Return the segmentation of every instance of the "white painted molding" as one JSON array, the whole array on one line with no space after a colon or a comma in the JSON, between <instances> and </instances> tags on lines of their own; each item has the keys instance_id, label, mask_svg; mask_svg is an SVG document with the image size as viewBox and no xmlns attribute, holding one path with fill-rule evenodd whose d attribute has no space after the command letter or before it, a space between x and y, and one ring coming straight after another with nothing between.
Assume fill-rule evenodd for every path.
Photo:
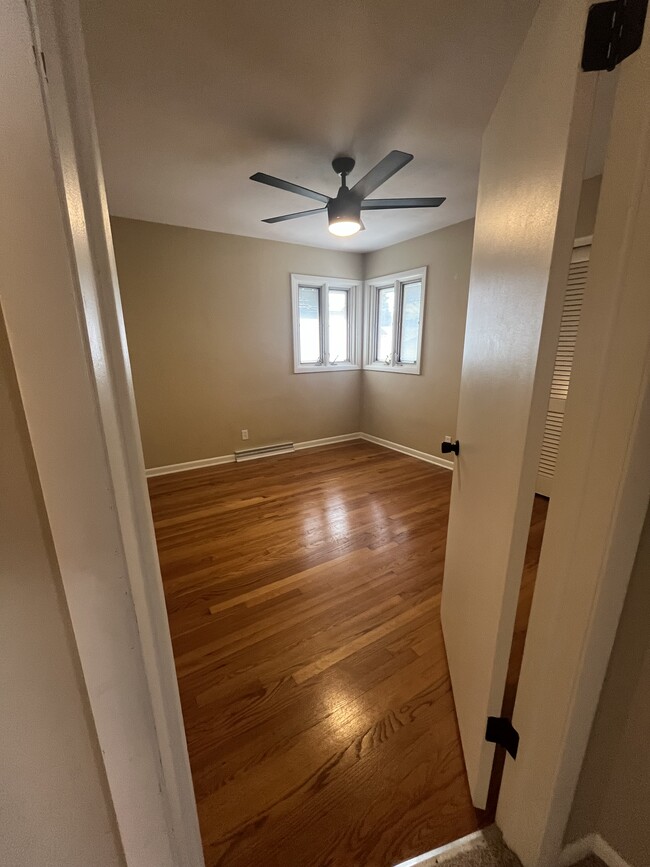
<instances>
[{"instance_id":1,"label":"white painted molding","mask_svg":"<svg viewBox=\"0 0 650 867\"><path fill-rule=\"evenodd\" d=\"M147 477L152 477L170 474L235 462L235 453L215 457L150 468L145 471ZM292 449L286 451L287 454L294 451L357 440L362 438L362 434L357 432L342 435L295 443ZM256 459L274 456L278 453L255 455Z\"/></svg>"},{"instance_id":2,"label":"white painted molding","mask_svg":"<svg viewBox=\"0 0 650 867\"><path fill-rule=\"evenodd\" d=\"M400 863L395 867L430 867L434 867L434 864L440 863L440 859L446 860L449 858L454 857L466 851L476 848L478 843L483 840L484 834L481 829L421 855Z\"/></svg>"},{"instance_id":3,"label":"white painted molding","mask_svg":"<svg viewBox=\"0 0 650 867\"><path fill-rule=\"evenodd\" d=\"M453 470L454 466L453 462L437 456L421 451L365 433L360 433L360 438L384 447L410 456L422 461L436 465L446 469Z\"/></svg>"},{"instance_id":4,"label":"white painted molding","mask_svg":"<svg viewBox=\"0 0 650 867\"><path fill-rule=\"evenodd\" d=\"M11 0L2 6L3 56L9 73L3 77L2 108L12 119L3 138L2 197L7 201L0 232L11 243L12 255L1 259L2 307L70 624L88 701L88 722L94 726L106 783L105 794L123 854L122 862L129 867L202 867L204 860L149 500L135 407L78 6L74 0Z\"/></svg>"},{"instance_id":5,"label":"white painted molding","mask_svg":"<svg viewBox=\"0 0 650 867\"><path fill-rule=\"evenodd\" d=\"M218 456L194 461L184 462L145 469L145 473L147 477L154 477L197 469L224 464L235 463L235 456L233 452L233 454Z\"/></svg>"},{"instance_id":6,"label":"white painted molding","mask_svg":"<svg viewBox=\"0 0 650 867\"><path fill-rule=\"evenodd\" d=\"M595 855L609 867L632 867L599 833L592 833L564 847L559 858L559 867L571 867L589 855Z\"/></svg>"},{"instance_id":7,"label":"white painted molding","mask_svg":"<svg viewBox=\"0 0 650 867\"><path fill-rule=\"evenodd\" d=\"M452 470L454 466L452 462L424 452L361 432L353 433L294 443L293 450L297 451L358 440L364 440L444 468ZM150 468L145 471L147 477L154 477L235 462L235 453L203 459ZM255 456L258 459L275 456L276 452L272 454ZM286 453L290 453L289 449Z\"/></svg>"},{"instance_id":8,"label":"white painted molding","mask_svg":"<svg viewBox=\"0 0 650 867\"><path fill-rule=\"evenodd\" d=\"M357 432L353 433L347 434L296 443L294 445L295 450L299 450L313 448L332 444L341 443L362 439L364 434Z\"/></svg>"},{"instance_id":9,"label":"white painted molding","mask_svg":"<svg viewBox=\"0 0 650 867\"><path fill-rule=\"evenodd\" d=\"M594 854L602 860L609 867L632 867L603 837L596 833L594 841Z\"/></svg>"},{"instance_id":10,"label":"white painted molding","mask_svg":"<svg viewBox=\"0 0 650 867\"><path fill-rule=\"evenodd\" d=\"M561 852L558 861L558 867L572 867L583 859L594 853L594 849L593 842L596 835L591 834L577 840L565 846Z\"/></svg>"}]
</instances>

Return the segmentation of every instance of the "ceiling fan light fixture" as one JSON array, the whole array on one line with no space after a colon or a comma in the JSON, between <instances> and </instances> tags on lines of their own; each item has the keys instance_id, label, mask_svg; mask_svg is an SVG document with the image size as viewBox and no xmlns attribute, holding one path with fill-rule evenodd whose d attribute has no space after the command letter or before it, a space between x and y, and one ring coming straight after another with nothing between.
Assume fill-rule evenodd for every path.
<instances>
[{"instance_id":1,"label":"ceiling fan light fixture","mask_svg":"<svg viewBox=\"0 0 650 867\"><path fill-rule=\"evenodd\" d=\"M331 234L341 237L346 237L354 235L360 230L361 226L359 221L351 220L339 219L334 221L330 220L329 225L329 230Z\"/></svg>"},{"instance_id":2,"label":"ceiling fan light fixture","mask_svg":"<svg viewBox=\"0 0 650 867\"><path fill-rule=\"evenodd\" d=\"M331 199L327 206L328 214L329 230L331 234L341 237L347 237L356 234L362 227L360 215L361 202L344 187L339 192L336 198Z\"/></svg>"}]
</instances>

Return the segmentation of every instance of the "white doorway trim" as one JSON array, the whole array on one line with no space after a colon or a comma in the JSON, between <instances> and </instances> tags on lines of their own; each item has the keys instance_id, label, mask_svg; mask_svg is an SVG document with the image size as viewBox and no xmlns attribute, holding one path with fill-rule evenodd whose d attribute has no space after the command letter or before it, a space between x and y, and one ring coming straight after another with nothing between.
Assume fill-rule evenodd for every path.
<instances>
[{"instance_id":1,"label":"white doorway trim","mask_svg":"<svg viewBox=\"0 0 650 867\"><path fill-rule=\"evenodd\" d=\"M0 215L3 255L0 264L0 300L79 659L127 867L200 867L204 863L138 430L78 8L73 0L9 0L2 6L3 78L0 94L3 119L2 208Z\"/></svg>"},{"instance_id":2,"label":"white doorway trim","mask_svg":"<svg viewBox=\"0 0 650 867\"><path fill-rule=\"evenodd\" d=\"M527 867L556 867L564 833L634 561L650 491L650 296L648 292L650 215L650 107L646 99L650 83L650 40L647 26L642 48L622 63L592 248L589 274L554 485L546 525L513 720L521 739L516 762L507 760L496 816L506 841Z\"/></svg>"}]
</instances>

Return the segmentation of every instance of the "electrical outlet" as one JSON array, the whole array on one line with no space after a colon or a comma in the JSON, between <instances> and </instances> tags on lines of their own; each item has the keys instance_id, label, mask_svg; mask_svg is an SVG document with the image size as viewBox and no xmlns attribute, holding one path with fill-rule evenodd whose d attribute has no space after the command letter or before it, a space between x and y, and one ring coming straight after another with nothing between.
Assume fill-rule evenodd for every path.
<instances>
[{"instance_id":1,"label":"electrical outlet","mask_svg":"<svg viewBox=\"0 0 650 867\"><path fill-rule=\"evenodd\" d=\"M249 436L248 430L246 429L242 429L241 432L241 437L243 441L244 441L248 440Z\"/></svg>"},{"instance_id":2,"label":"electrical outlet","mask_svg":"<svg viewBox=\"0 0 650 867\"><path fill-rule=\"evenodd\" d=\"M445 436L444 438L444 442L451 443L452 441L452 440L451 436Z\"/></svg>"}]
</instances>

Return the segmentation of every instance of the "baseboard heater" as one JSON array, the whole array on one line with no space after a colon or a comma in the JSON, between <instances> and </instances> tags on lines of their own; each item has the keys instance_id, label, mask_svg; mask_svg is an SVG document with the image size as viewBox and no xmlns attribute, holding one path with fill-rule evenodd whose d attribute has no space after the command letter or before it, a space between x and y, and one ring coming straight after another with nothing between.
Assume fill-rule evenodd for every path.
<instances>
[{"instance_id":1,"label":"baseboard heater","mask_svg":"<svg viewBox=\"0 0 650 867\"><path fill-rule=\"evenodd\" d=\"M295 451L294 442L288 442L273 445L237 451L234 452L236 462L246 461Z\"/></svg>"}]
</instances>

